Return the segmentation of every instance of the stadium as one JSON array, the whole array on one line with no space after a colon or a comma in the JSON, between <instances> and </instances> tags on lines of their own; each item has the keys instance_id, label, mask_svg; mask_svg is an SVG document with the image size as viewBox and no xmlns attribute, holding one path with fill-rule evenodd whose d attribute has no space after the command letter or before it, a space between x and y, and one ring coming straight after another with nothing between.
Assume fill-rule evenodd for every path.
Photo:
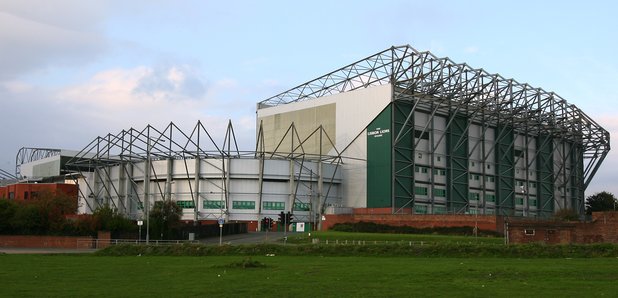
<instances>
[{"instance_id":1,"label":"stadium","mask_svg":"<svg viewBox=\"0 0 618 298\"><path fill-rule=\"evenodd\" d=\"M387 214L482 215L548 218L561 209L572 209L583 216L585 207L584 192L610 150L610 134L583 112L554 93L459 63L405 45L389 48L257 103L256 146L249 151L239 150L231 122L228 126L223 144L217 144L200 121L190 131L183 131L173 123L164 128L129 129L97 138L78 152L49 149L24 148L29 154L18 153L18 177L30 179L48 177L69 180L79 186L80 213L88 213L107 203L133 219L142 219L156 200L171 199L183 208L183 221L224 221L249 222L249 229L259 229L258 222L265 217L275 218L281 212L291 212L302 228L320 225L326 214L345 214L359 208Z\"/></svg>"}]
</instances>

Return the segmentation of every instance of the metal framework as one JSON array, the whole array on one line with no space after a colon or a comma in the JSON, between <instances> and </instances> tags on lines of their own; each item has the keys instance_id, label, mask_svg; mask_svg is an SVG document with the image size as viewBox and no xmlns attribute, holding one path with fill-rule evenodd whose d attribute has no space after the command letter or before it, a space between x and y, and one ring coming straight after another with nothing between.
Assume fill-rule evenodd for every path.
<instances>
[{"instance_id":1,"label":"metal framework","mask_svg":"<svg viewBox=\"0 0 618 298\"><path fill-rule=\"evenodd\" d=\"M516 133L526 136L526 145L535 140L537 150L529 163L535 162L545 189L539 190L539 196L554 198L553 185L566 187L578 199L570 204L582 213L584 192L610 149L610 134L578 108L554 93L490 73L482 69L475 69L464 63L456 63L448 58L439 58L428 52L420 52L408 45L394 46L260 102L257 108L265 108L294 102L298 102L372 86L389 84L393 85L392 104L394 132L392 136L393 176L393 212L398 212L414 204L414 178L406 174L416 164L409 151L415 152L418 140L410 146L410 135L421 129L421 134L431 130L431 121L424 127L415 127L414 111L422 111L432 116L439 115L447 119L446 133L438 139L437 143L446 142L451 150L448 157L449 169L449 193L457 196L460 202L451 202L450 211L458 214L471 206L465 194L455 194L468 188L467 164L470 147L482 146L482 140L470 144L466 133L472 124L481 125L484 133L489 128L495 129L496 134L494 150L496 155L497 177L496 189L500 197L497 207L503 210L502 214L512 214L514 195L514 165L519 157L512 158ZM554 159L563 160L557 172L553 168ZM538 203L541 209L550 203L548 198ZM568 162L573 168L569 171L563 168ZM484 160L490 156L484 152ZM400 199L406 202L395 204Z\"/></svg>"},{"instance_id":2,"label":"metal framework","mask_svg":"<svg viewBox=\"0 0 618 298\"><path fill-rule=\"evenodd\" d=\"M17 178L21 178L21 166L22 164L50 157L60 155L61 151L60 149L44 148L38 148L22 147L18 152L16 156L16 166L15 175Z\"/></svg>"},{"instance_id":3,"label":"metal framework","mask_svg":"<svg viewBox=\"0 0 618 298\"><path fill-rule=\"evenodd\" d=\"M121 212L126 212L129 202L144 207L144 214L147 216L152 198L172 199L172 185L174 179L187 179L190 192L190 196L193 203L195 221L205 218L224 217L229 213L230 177L229 160L234 159L260 159L259 180L259 204L258 213L261 214L264 167L264 159L290 160L290 168L299 169L295 176L293 171L290 178L290 195L287 206L292 206L303 199L298 193L298 189L305 184L316 181L319 189L311 199L313 212L322 214L329 197L330 188L335 177L323 177L321 170L321 163L334 164L337 169L342 162L341 156L306 154L303 146L310 137L318 136L325 141L330 139L322 128L318 127L311 136L300 140L293 124L279 143L282 144L287 137L293 139L291 148L277 148L272 151L266 151L261 126L259 128L255 151L239 151L231 121L228 125L222 146L218 145L200 121L188 132L184 132L172 122L165 129L159 130L149 125L142 130L130 129L94 139L73 158L66 163L66 168L80 174L73 177L76 181L91 172L94 177L91 181L85 179L85 188L80 187L80 196L92 198L95 205L87 205L91 211L107 203ZM221 194L221 212L217 214L200 214L198 210L199 198L206 195L200 188L200 164L206 164L219 170L222 181L219 185L211 182L212 186L218 188L217 195ZM144 163L144 177L137 182L134 178L134 165L138 163ZM121 171L118 185L112 183L111 167L120 167ZM172 163L184 164L185 173L172 173ZM319 172L314 172L304 165L309 161L317 161L319 165ZM155 167L154 161L167 161L167 168L163 171ZM322 192L322 183L329 183L329 187ZM149 192L154 188L154 193ZM290 212L292 207L287 207Z\"/></svg>"}]
</instances>

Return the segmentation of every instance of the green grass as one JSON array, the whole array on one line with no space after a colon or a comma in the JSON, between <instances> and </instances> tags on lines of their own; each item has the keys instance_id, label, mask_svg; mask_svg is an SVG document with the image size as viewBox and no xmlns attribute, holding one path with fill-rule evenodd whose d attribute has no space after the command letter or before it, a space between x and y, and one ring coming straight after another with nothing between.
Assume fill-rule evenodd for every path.
<instances>
[{"instance_id":1,"label":"green grass","mask_svg":"<svg viewBox=\"0 0 618 298\"><path fill-rule=\"evenodd\" d=\"M466 258L353 257L279 256L255 256L250 259L265 266L256 268L244 268L234 265L246 259L242 256L176 257L165 256L159 257L134 256L128 257L112 257L88 255L0 255L0 297L52 297L56 296L89 297L142 297L149 296L166 297L170 296L193 297L262 297L266 296L295 297L459 297L570 297L615 296L618 291L618 258L564 259Z\"/></svg>"},{"instance_id":2,"label":"green grass","mask_svg":"<svg viewBox=\"0 0 618 298\"><path fill-rule=\"evenodd\" d=\"M325 231L316 232L311 232L311 237L308 236L308 233L298 234L291 234L288 238L288 243L311 243L311 238L320 240L322 242L329 241L329 243L336 241L342 242L363 241L370 242L375 241L382 242L386 241L391 242L410 242L441 243L475 243L498 244L504 243L504 239L496 237L483 237L439 235L417 234L396 234L374 233L361 233L347 232Z\"/></svg>"}]
</instances>

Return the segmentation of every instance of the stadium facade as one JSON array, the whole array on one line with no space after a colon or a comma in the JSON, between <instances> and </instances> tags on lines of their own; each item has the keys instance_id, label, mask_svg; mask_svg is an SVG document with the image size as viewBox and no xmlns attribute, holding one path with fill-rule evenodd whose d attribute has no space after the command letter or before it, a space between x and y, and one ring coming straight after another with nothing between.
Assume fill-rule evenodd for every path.
<instances>
[{"instance_id":1,"label":"stadium facade","mask_svg":"<svg viewBox=\"0 0 618 298\"><path fill-rule=\"evenodd\" d=\"M30 178L47 175L70 179L79 185L80 212L88 213L106 204L135 219L144 218L155 201L173 199L183 210L183 219L197 222L218 220L251 222L251 229L264 217L275 218L281 212L292 212L296 222L318 223L325 213L349 212L353 208L367 208L393 214L474 214L535 217L551 217L557 210L570 208L584 214L584 192L610 149L609 133L576 107L555 94L462 64L405 46L390 48L257 103L256 148L250 151L239 151L231 123L222 144L217 144L200 122L190 131L182 131L172 123L162 130L149 126L141 130L131 129L97 138L80 151L64 155L59 150L43 149L39 155L18 161L18 172L27 172Z\"/></svg>"},{"instance_id":2,"label":"stadium facade","mask_svg":"<svg viewBox=\"0 0 618 298\"><path fill-rule=\"evenodd\" d=\"M580 215L585 211L584 192L610 148L609 133L579 109L555 94L462 64L405 46L387 49L258 103L258 117L266 134L277 135L291 122L302 128L321 125L335 137L335 146L327 153L340 155L349 160L344 166L343 205L352 207L387 208L393 213L440 214L493 214L511 216L550 217L559 209L575 209Z\"/></svg>"}]
</instances>

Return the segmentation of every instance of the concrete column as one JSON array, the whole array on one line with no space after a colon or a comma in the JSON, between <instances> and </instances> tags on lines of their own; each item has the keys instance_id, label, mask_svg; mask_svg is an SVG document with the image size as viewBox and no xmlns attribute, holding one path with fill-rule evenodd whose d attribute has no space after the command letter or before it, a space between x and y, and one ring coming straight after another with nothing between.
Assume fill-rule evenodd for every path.
<instances>
[{"instance_id":1,"label":"concrete column","mask_svg":"<svg viewBox=\"0 0 618 298\"><path fill-rule=\"evenodd\" d=\"M197 225L199 218L199 205L200 199L199 201L200 187L200 174L201 160L198 155L195 159L195 163L194 182L195 185L194 190L194 197L193 195L194 201L194 225Z\"/></svg>"}]
</instances>

